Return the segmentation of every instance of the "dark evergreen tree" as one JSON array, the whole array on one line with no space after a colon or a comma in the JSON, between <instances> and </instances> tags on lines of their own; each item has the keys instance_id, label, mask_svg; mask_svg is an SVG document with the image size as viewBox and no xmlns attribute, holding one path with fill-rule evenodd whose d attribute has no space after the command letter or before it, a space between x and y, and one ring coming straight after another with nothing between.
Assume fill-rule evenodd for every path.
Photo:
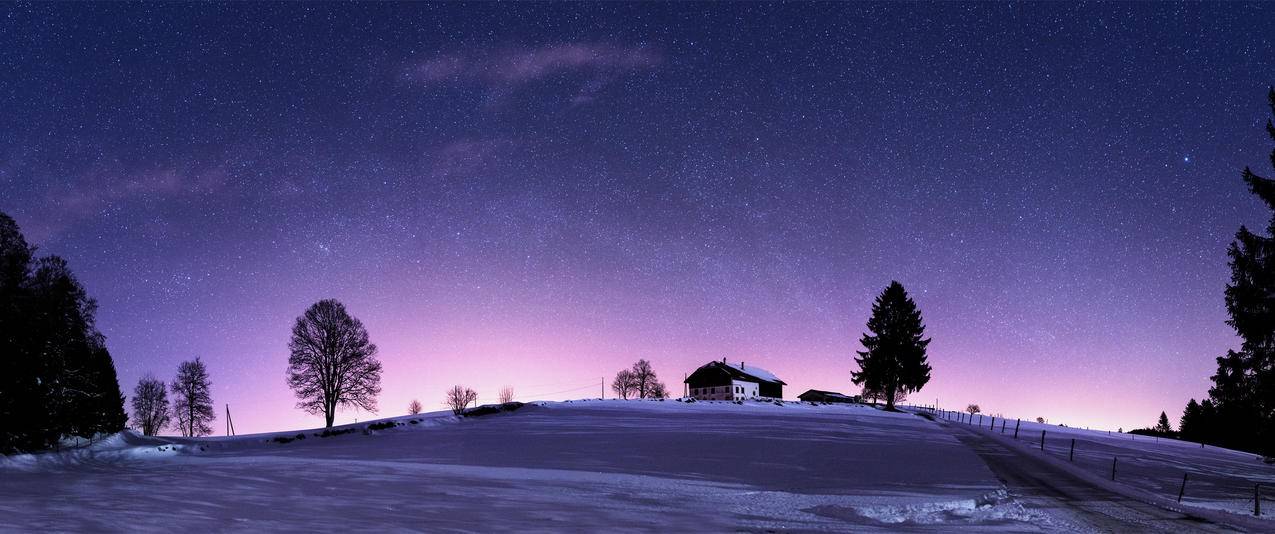
<instances>
[{"instance_id":1,"label":"dark evergreen tree","mask_svg":"<svg viewBox=\"0 0 1275 534\"><path fill-rule=\"evenodd\" d=\"M0 424L5 425L0 435L0 452L48 448L64 435L90 436L100 432L114 432L122 429L124 422L122 401L110 355L95 325L96 303L88 296L63 259L54 256L34 259L34 247L27 244L14 220L0 212Z\"/></svg>"},{"instance_id":2,"label":"dark evergreen tree","mask_svg":"<svg viewBox=\"0 0 1275 534\"><path fill-rule=\"evenodd\" d=\"M42 371L36 349L39 343L30 327L30 294L28 283L35 249L27 243L15 221L6 214L0 213L0 453L33 450L51 445L56 437L48 426L47 389L41 381Z\"/></svg>"},{"instance_id":3,"label":"dark evergreen tree","mask_svg":"<svg viewBox=\"0 0 1275 534\"><path fill-rule=\"evenodd\" d=\"M194 437L210 434L212 430L209 424L214 418L210 391L211 385L205 364L198 357L193 360L181 363L176 377L170 386L173 396L172 413L174 422L183 436Z\"/></svg>"},{"instance_id":4,"label":"dark evergreen tree","mask_svg":"<svg viewBox=\"0 0 1275 534\"><path fill-rule=\"evenodd\" d=\"M1200 441L1201 437L1201 405L1193 398L1187 403L1179 422L1179 435L1182 439L1190 441Z\"/></svg>"},{"instance_id":5,"label":"dark evergreen tree","mask_svg":"<svg viewBox=\"0 0 1275 534\"><path fill-rule=\"evenodd\" d=\"M1275 456L1275 241L1268 235L1260 235L1241 225L1228 251L1232 276L1225 292L1225 300L1230 318L1227 322L1243 340L1240 349L1217 359L1218 369L1212 378L1214 383L1209 393L1217 412L1211 435L1223 446L1256 451ZM1251 191L1275 211L1275 181L1259 176L1246 166L1241 176ZM1275 88L1268 91L1268 103L1275 114ZM1269 136L1275 140L1275 127L1269 119L1266 128ZM1275 216L1267 227L1267 234L1275 233ZM1269 158L1275 166L1275 149Z\"/></svg>"},{"instance_id":6,"label":"dark evergreen tree","mask_svg":"<svg viewBox=\"0 0 1275 534\"><path fill-rule=\"evenodd\" d=\"M1167 416L1166 412L1162 411L1158 420L1157 424L1153 429L1155 432L1166 435L1172 434L1173 430Z\"/></svg>"},{"instance_id":7,"label":"dark evergreen tree","mask_svg":"<svg viewBox=\"0 0 1275 534\"><path fill-rule=\"evenodd\" d=\"M97 433L115 433L124 429L128 421L128 417L125 408L125 397L120 390L118 376L111 355L103 343L92 355L91 365L95 384L95 421L90 429Z\"/></svg>"},{"instance_id":8,"label":"dark evergreen tree","mask_svg":"<svg viewBox=\"0 0 1275 534\"><path fill-rule=\"evenodd\" d=\"M861 385L866 392L878 392L886 399L886 409L893 410L898 395L917 391L929 381L931 368L927 361L926 349L931 340L923 338L925 329L920 311L899 282L894 281L876 298L867 327L872 334L864 334L860 342L865 348L855 360L861 370L852 373L852 381L857 385Z\"/></svg>"}]
</instances>

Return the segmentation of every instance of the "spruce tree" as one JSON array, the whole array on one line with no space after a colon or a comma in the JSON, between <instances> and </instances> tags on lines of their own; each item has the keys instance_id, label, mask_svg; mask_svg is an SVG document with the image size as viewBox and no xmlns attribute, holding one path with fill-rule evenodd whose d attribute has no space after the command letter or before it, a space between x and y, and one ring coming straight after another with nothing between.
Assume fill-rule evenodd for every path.
<instances>
[{"instance_id":1,"label":"spruce tree","mask_svg":"<svg viewBox=\"0 0 1275 534\"><path fill-rule=\"evenodd\" d=\"M865 350L856 353L860 356L854 359L861 369L852 373L852 382L863 387L864 391L878 392L886 399L886 410L893 410L897 396L919 390L929 381L931 368L927 361L926 349L931 340L923 338L925 329L920 311L899 282L894 281L876 298L867 327L871 334L865 333L860 341Z\"/></svg>"},{"instance_id":2,"label":"spruce tree","mask_svg":"<svg viewBox=\"0 0 1275 534\"><path fill-rule=\"evenodd\" d=\"M1163 434L1171 434L1173 430L1165 412L1163 410L1159 417L1157 424L1153 429L1157 432Z\"/></svg>"},{"instance_id":3,"label":"spruce tree","mask_svg":"<svg viewBox=\"0 0 1275 534\"><path fill-rule=\"evenodd\" d=\"M1219 416L1213 423L1224 433L1218 437L1225 446L1256 451L1275 456L1275 331L1275 242L1269 234L1275 234L1275 216L1268 222L1267 235L1261 235L1241 226L1228 250L1232 276L1225 292L1226 305L1230 318L1227 322L1243 340L1240 349L1217 359L1218 371L1212 378L1214 383L1210 396ZM1246 166L1242 175L1249 190L1275 211L1275 180L1261 177ZM1268 92L1268 104L1275 114L1275 87ZM1266 126L1268 135L1275 141L1275 127L1269 119ZM1271 151L1270 160L1275 166L1275 150Z\"/></svg>"},{"instance_id":4,"label":"spruce tree","mask_svg":"<svg viewBox=\"0 0 1275 534\"><path fill-rule=\"evenodd\" d=\"M1179 434L1182 439L1192 441L1200 439L1201 407L1193 397L1187 404L1179 421Z\"/></svg>"}]
</instances>

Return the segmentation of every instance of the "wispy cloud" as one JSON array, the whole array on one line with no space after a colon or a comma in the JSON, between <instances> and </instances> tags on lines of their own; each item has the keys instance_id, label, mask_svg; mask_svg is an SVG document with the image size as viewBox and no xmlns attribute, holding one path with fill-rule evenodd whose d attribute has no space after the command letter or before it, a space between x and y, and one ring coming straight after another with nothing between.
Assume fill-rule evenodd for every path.
<instances>
[{"instance_id":1,"label":"wispy cloud","mask_svg":"<svg viewBox=\"0 0 1275 534\"><path fill-rule=\"evenodd\" d=\"M172 168L158 168L126 173L99 171L88 173L64 188L59 188L49 192L48 199L54 204L76 215L88 215L112 204L136 198L163 200L214 193L225 187L229 177L225 168L219 166L210 168L186 171Z\"/></svg>"},{"instance_id":2,"label":"wispy cloud","mask_svg":"<svg viewBox=\"0 0 1275 534\"><path fill-rule=\"evenodd\" d=\"M467 84L480 84L495 88L508 88L564 74L581 72L603 75L650 69L660 65L662 57L649 48L619 46L604 44L584 44L576 43L536 47L446 54L430 58L410 66L406 74L411 81L424 85Z\"/></svg>"}]
</instances>

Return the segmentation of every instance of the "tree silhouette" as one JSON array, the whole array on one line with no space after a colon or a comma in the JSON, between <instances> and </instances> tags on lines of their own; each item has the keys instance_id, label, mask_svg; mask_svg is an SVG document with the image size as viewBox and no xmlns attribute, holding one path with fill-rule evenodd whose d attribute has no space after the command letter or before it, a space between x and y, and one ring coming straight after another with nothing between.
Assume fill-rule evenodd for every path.
<instances>
[{"instance_id":1,"label":"tree silhouette","mask_svg":"<svg viewBox=\"0 0 1275 534\"><path fill-rule=\"evenodd\" d=\"M134 390L134 395L131 401L133 414L133 420L140 428L144 435L151 436L155 435L167 425L170 417L166 386L163 382L148 374L140 379Z\"/></svg>"},{"instance_id":2,"label":"tree silhouette","mask_svg":"<svg viewBox=\"0 0 1275 534\"><path fill-rule=\"evenodd\" d=\"M452 410L454 415L460 415L470 403L475 403L477 400L477 393L471 389L457 385L447 391L444 403Z\"/></svg>"},{"instance_id":3,"label":"tree silhouette","mask_svg":"<svg viewBox=\"0 0 1275 534\"><path fill-rule=\"evenodd\" d=\"M95 326L96 302L89 297L64 260L55 256L35 258L35 247L27 243L15 220L0 212L0 421L5 426L0 435L0 453L36 450L51 447L63 435L91 435L121 430L127 421L113 363L104 339Z\"/></svg>"},{"instance_id":4,"label":"tree silhouette","mask_svg":"<svg viewBox=\"0 0 1275 534\"><path fill-rule=\"evenodd\" d=\"M637 390L636 383L636 379L631 370L625 369L616 373L611 386L612 391L621 399L628 399L631 395L635 395Z\"/></svg>"},{"instance_id":5,"label":"tree silhouette","mask_svg":"<svg viewBox=\"0 0 1275 534\"><path fill-rule=\"evenodd\" d=\"M170 386L173 397L172 413L173 419L183 436L194 437L210 434L212 430L209 424L214 418L210 392L211 384L205 364L198 357L193 360L180 363L177 375Z\"/></svg>"},{"instance_id":6,"label":"tree silhouette","mask_svg":"<svg viewBox=\"0 0 1275 534\"><path fill-rule=\"evenodd\" d=\"M1256 451L1271 456L1275 455L1275 238L1275 213L1264 235L1250 231L1247 227L1241 225L1228 249L1231 280L1225 291L1225 302L1230 317L1227 322L1242 340L1240 351L1232 350L1217 359L1217 368L1207 402L1202 404L1194 424L1186 429L1204 441L1212 441L1227 447ZM1245 166L1242 176L1251 193L1260 198L1270 209L1275 210L1275 180L1264 178ZM1275 87L1268 90L1268 105L1275 115ZM1268 119L1266 129L1269 136L1275 141L1275 125ZM1275 165L1275 150L1271 150L1270 161Z\"/></svg>"},{"instance_id":7,"label":"tree silhouette","mask_svg":"<svg viewBox=\"0 0 1275 534\"><path fill-rule=\"evenodd\" d=\"M901 284L893 280L890 285L875 299L867 326L872 335L864 334L860 342L865 348L855 360L861 370L852 373L852 380L855 384L864 386L865 392L879 393L886 399L886 410L893 410L898 394L916 392L929 381L931 368L927 362L926 349L931 340L924 338L924 326L920 312Z\"/></svg>"},{"instance_id":8,"label":"tree silhouette","mask_svg":"<svg viewBox=\"0 0 1275 534\"><path fill-rule=\"evenodd\" d=\"M333 299L326 299L313 304L295 322L289 344L290 354L287 380L299 400L297 407L313 414L323 414L326 428L332 428L336 408L353 406L376 413L376 396L380 393L381 364L377 358L377 347L369 341L368 333L361 322L348 314L343 304Z\"/></svg>"},{"instance_id":9,"label":"tree silhouette","mask_svg":"<svg viewBox=\"0 0 1275 534\"><path fill-rule=\"evenodd\" d=\"M501 404L512 402L514 397L514 391L512 386L503 386L499 392L498 399Z\"/></svg>"},{"instance_id":10,"label":"tree silhouette","mask_svg":"<svg viewBox=\"0 0 1275 534\"><path fill-rule=\"evenodd\" d=\"M622 399L635 398L668 398L668 388L659 380L650 363L644 359L639 359L631 368L620 371L616 374L611 387L618 397Z\"/></svg>"},{"instance_id":11,"label":"tree silhouette","mask_svg":"<svg viewBox=\"0 0 1275 534\"><path fill-rule=\"evenodd\" d=\"M1187 404L1179 421L1179 434L1182 439L1194 441L1201 439L1201 420L1201 406L1193 397Z\"/></svg>"},{"instance_id":12,"label":"tree silhouette","mask_svg":"<svg viewBox=\"0 0 1275 534\"><path fill-rule=\"evenodd\" d=\"M408 404L408 410L409 414L414 415L418 414L422 411L422 406L418 400L414 399Z\"/></svg>"},{"instance_id":13,"label":"tree silhouette","mask_svg":"<svg viewBox=\"0 0 1275 534\"><path fill-rule=\"evenodd\" d=\"M633 366L631 370L638 398L648 398L652 390L658 382L656 375L648 361L644 359L639 359ZM660 387L663 388L661 383Z\"/></svg>"},{"instance_id":14,"label":"tree silhouette","mask_svg":"<svg viewBox=\"0 0 1275 534\"><path fill-rule=\"evenodd\" d=\"M975 414L981 413L981 407L977 404L969 404L965 410L972 415Z\"/></svg>"},{"instance_id":15,"label":"tree silhouette","mask_svg":"<svg viewBox=\"0 0 1275 534\"><path fill-rule=\"evenodd\" d=\"M1172 434L1173 430L1171 426L1166 413L1162 411L1158 420L1157 425L1152 429L1155 431L1162 434Z\"/></svg>"}]
</instances>

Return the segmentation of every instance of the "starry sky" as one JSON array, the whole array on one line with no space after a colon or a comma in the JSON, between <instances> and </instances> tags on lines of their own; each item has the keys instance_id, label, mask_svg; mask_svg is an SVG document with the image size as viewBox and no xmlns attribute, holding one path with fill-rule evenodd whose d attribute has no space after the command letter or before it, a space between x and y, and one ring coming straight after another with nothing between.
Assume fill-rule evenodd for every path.
<instances>
[{"instance_id":1,"label":"starry sky","mask_svg":"<svg viewBox=\"0 0 1275 534\"><path fill-rule=\"evenodd\" d=\"M1266 170L1265 99L1275 68L1270 38L1275 6L1232 4L530 4L8 4L0 5L0 203L44 253L63 255L101 306L97 316L127 394L144 372L170 380L180 361L200 356L209 366L218 414L229 404L239 433L321 426L323 419L298 410L284 379L290 326L308 305L322 298L339 298L367 327L385 366L380 416L402 414L413 397L435 411L451 384L469 385L487 402L506 384L523 400L596 397L614 372L644 357L677 393L684 373L720 357L766 368L787 381L789 399L809 388L849 391L853 356L874 296L895 278L915 297L928 325L933 379L913 400L956 408L975 401L987 412L1103 428L1151 426L1162 409L1175 421L1188 398L1205 396L1216 357L1239 344L1225 323L1226 246L1241 223L1264 229L1269 214L1239 179L1244 165ZM348 410L337 423L374 416Z\"/></svg>"}]
</instances>

